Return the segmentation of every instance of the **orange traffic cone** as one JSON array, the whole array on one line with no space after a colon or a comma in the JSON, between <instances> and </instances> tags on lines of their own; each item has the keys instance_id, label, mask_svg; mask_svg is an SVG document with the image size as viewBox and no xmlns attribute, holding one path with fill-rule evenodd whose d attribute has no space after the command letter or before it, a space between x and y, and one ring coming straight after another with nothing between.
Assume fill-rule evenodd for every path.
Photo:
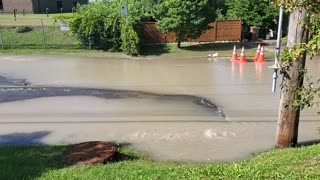
<instances>
[{"instance_id":1,"label":"orange traffic cone","mask_svg":"<svg viewBox=\"0 0 320 180\"><path fill-rule=\"evenodd\" d=\"M232 56L231 61L238 61L238 58L236 50L236 46L234 45L233 53Z\"/></svg>"},{"instance_id":2,"label":"orange traffic cone","mask_svg":"<svg viewBox=\"0 0 320 180\"><path fill-rule=\"evenodd\" d=\"M254 58L252 59L255 61L257 61L259 57L260 53L261 45L260 43L257 48L257 50Z\"/></svg>"},{"instance_id":3,"label":"orange traffic cone","mask_svg":"<svg viewBox=\"0 0 320 180\"><path fill-rule=\"evenodd\" d=\"M247 62L245 54L245 49L243 45L240 58L240 62L244 63Z\"/></svg>"},{"instance_id":4,"label":"orange traffic cone","mask_svg":"<svg viewBox=\"0 0 320 180\"><path fill-rule=\"evenodd\" d=\"M267 62L265 61L264 52L264 48L265 47L261 46L261 49L259 57L257 61L260 62Z\"/></svg>"}]
</instances>

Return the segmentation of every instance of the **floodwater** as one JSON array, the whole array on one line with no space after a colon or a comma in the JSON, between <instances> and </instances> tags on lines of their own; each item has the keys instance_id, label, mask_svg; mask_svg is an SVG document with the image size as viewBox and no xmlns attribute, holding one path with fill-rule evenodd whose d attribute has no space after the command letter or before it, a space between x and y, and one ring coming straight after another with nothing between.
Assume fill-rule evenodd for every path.
<instances>
[{"instance_id":1,"label":"floodwater","mask_svg":"<svg viewBox=\"0 0 320 180\"><path fill-rule=\"evenodd\" d=\"M256 152L264 151L273 148L275 137L280 94L278 88L276 93L271 93L272 70L268 68L273 62L261 63L254 63L250 62L245 64L233 63L226 59L207 59L205 54L203 58L193 59L141 59L137 58L110 60L103 59L43 56L36 56L0 55L0 75L13 79L22 79L33 87L42 88L54 88L61 87L67 89L77 88L114 91L121 92L134 92L138 96L122 96L122 98L105 98L87 92L73 94L66 96L56 96L44 95L0 103L0 144L60 144L81 142L91 140L101 140L129 144L135 148L148 154L158 160L187 161L228 161L242 159ZM317 128L320 124L317 108L303 110L301 119L299 141L309 141L319 139ZM319 77L320 64L318 59L308 62L309 72L315 77ZM210 106L205 106L195 102L200 99L208 100ZM6 84L2 83L2 91L8 92Z\"/></svg>"}]
</instances>

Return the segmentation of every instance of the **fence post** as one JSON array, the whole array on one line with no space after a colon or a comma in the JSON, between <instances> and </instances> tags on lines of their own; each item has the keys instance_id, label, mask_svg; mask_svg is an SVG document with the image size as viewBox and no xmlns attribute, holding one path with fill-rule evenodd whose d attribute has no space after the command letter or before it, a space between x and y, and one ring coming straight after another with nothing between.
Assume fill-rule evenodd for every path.
<instances>
[{"instance_id":1,"label":"fence post","mask_svg":"<svg viewBox=\"0 0 320 180\"><path fill-rule=\"evenodd\" d=\"M72 9L72 13L74 16L75 8L76 7L73 7Z\"/></svg>"},{"instance_id":2,"label":"fence post","mask_svg":"<svg viewBox=\"0 0 320 180\"><path fill-rule=\"evenodd\" d=\"M89 49L90 50L92 50L93 38L94 37L89 37L88 39L89 43L88 41Z\"/></svg>"},{"instance_id":3,"label":"fence post","mask_svg":"<svg viewBox=\"0 0 320 180\"><path fill-rule=\"evenodd\" d=\"M49 8L46 8L46 14L48 18L49 16Z\"/></svg>"},{"instance_id":4,"label":"fence post","mask_svg":"<svg viewBox=\"0 0 320 180\"><path fill-rule=\"evenodd\" d=\"M214 24L215 30L214 28L215 34L214 41L218 41L217 40L218 34L217 36L218 30L217 31L218 27L218 21L215 21Z\"/></svg>"},{"instance_id":5,"label":"fence post","mask_svg":"<svg viewBox=\"0 0 320 180\"><path fill-rule=\"evenodd\" d=\"M45 50L46 48L46 43L45 34L44 27L43 20L41 17L41 25L43 40L43 46Z\"/></svg>"},{"instance_id":6,"label":"fence post","mask_svg":"<svg viewBox=\"0 0 320 180\"><path fill-rule=\"evenodd\" d=\"M4 49L3 37L2 32L2 28L0 24L0 33L1 39L0 37L2 50Z\"/></svg>"},{"instance_id":7,"label":"fence post","mask_svg":"<svg viewBox=\"0 0 320 180\"><path fill-rule=\"evenodd\" d=\"M25 9L23 9L23 16L25 16Z\"/></svg>"},{"instance_id":8,"label":"fence post","mask_svg":"<svg viewBox=\"0 0 320 180\"><path fill-rule=\"evenodd\" d=\"M14 21L16 21L16 15L17 9L14 9L13 11L14 17Z\"/></svg>"}]
</instances>

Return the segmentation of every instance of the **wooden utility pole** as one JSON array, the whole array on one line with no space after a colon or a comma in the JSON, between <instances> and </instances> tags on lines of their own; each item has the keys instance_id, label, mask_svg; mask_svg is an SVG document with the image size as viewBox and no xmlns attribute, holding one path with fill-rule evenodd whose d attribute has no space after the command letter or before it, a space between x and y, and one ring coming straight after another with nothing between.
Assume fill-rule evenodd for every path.
<instances>
[{"instance_id":1,"label":"wooden utility pole","mask_svg":"<svg viewBox=\"0 0 320 180\"><path fill-rule=\"evenodd\" d=\"M294 92L289 90L290 87L299 87L303 85L303 74L300 70L304 69L305 60L306 56L305 56L298 58L298 60L293 61L290 69L284 77L284 86L281 92L281 97L279 111L277 131L276 138L276 148L280 148L293 147L297 145L298 133L300 110L293 106L293 100L299 99L298 92ZM298 43L303 43L307 41L307 30L299 24L306 21L306 10L303 8L298 8L290 13L289 25L288 30L287 47L291 47Z\"/></svg>"}]
</instances>

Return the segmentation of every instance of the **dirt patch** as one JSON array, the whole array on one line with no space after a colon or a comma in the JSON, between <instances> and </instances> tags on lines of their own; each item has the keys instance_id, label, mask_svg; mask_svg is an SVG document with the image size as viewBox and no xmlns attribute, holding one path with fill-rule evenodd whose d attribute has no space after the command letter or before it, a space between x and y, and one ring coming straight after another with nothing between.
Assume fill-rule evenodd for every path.
<instances>
[{"instance_id":1,"label":"dirt patch","mask_svg":"<svg viewBox=\"0 0 320 180\"><path fill-rule=\"evenodd\" d=\"M90 164L99 162L103 162L104 163L108 161L113 160L112 159L116 152L116 148L113 144L106 142L97 141L93 141L91 142L86 142L78 144L72 145L63 152L62 157L63 162L69 165L73 165Z\"/></svg>"}]
</instances>

